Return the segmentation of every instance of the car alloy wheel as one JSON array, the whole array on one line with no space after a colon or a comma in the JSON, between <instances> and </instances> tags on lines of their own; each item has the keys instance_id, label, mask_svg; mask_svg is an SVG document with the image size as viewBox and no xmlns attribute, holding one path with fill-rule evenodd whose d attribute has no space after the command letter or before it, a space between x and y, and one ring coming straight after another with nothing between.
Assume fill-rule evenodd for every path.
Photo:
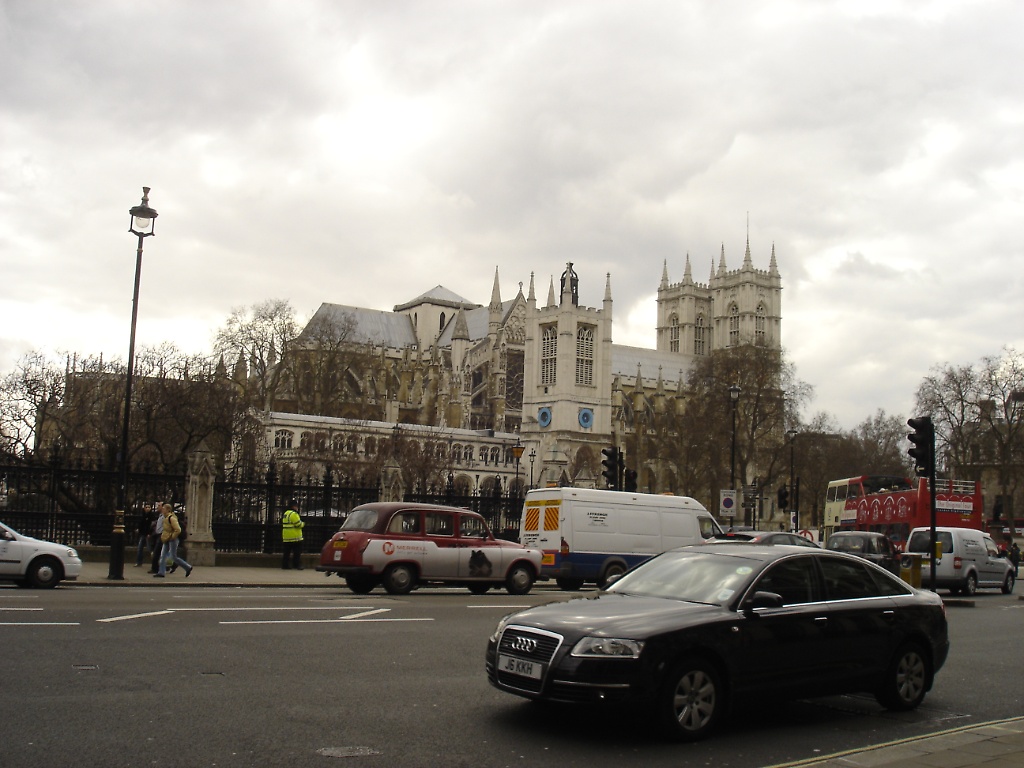
<instances>
[{"instance_id":1,"label":"car alloy wheel","mask_svg":"<svg viewBox=\"0 0 1024 768\"><path fill-rule=\"evenodd\" d=\"M672 738L684 741L694 741L705 737L715 726L724 703L723 690L718 673L713 666L703 659L686 659L674 667L663 690L659 704L659 714L666 732Z\"/></svg>"},{"instance_id":2,"label":"car alloy wheel","mask_svg":"<svg viewBox=\"0 0 1024 768\"><path fill-rule=\"evenodd\" d=\"M883 680L875 695L879 703L888 709L896 711L904 711L916 708L925 697L931 677L930 660L919 643L909 642L900 647L894 655L888 667Z\"/></svg>"}]
</instances>

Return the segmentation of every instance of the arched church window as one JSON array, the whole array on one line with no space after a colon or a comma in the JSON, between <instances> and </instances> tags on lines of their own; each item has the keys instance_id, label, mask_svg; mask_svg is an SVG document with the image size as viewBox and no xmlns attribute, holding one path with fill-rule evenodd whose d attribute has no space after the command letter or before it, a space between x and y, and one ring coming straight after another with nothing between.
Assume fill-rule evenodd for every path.
<instances>
[{"instance_id":1,"label":"arched church window","mask_svg":"<svg viewBox=\"0 0 1024 768\"><path fill-rule=\"evenodd\" d=\"M734 302L729 308L729 346L732 347L738 346L740 342L740 319L738 307Z\"/></svg>"},{"instance_id":2,"label":"arched church window","mask_svg":"<svg viewBox=\"0 0 1024 768\"><path fill-rule=\"evenodd\" d=\"M672 314L669 319L669 348L671 352L679 352L680 333L679 320L678 315Z\"/></svg>"},{"instance_id":3,"label":"arched church window","mask_svg":"<svg viewBox=\"0 0 1024 768\"><path fill-rule=\"evenodd\" d=\"M706 330L705 319L703 314L699 314L696 319L694 331L694 354L698 356L702 356L706 354Z\"/></svg>"},{"instance_id":4,"label":"arched church window","mask_svg":"<svg viewBox=\"0 0 1024 768\"><path fill-rule=\"evenodd\" d=\"M542 333L541 362L541 385L552 385L556 383L557 343L557 327L554 325L550 325L543 328Z\"/></svg>"},{"instance_id":5,"label":"arched church window","mask_svg":"<svg viewBox=\"0 0 1024 768\"><path fill-rule=\"evenodd\" d=\"M576 385L593 385L594 355L594 328L590 326L579 326L577 332L576 347Z\"/></svg>"},{"instance_id":6,"label":"arched church window","mask_svg":"<svg viewBox=\"0 0 1024 768\"><path fill-rule=\"evenodd\" d=\"M293 434L290 430L280 429L275 432L274 444L276 449L291 449L293 446Z\"/></svg>"},{"instance_id":7,"label":"arched church window","mask_svg":"<svg viewBox=\"0 0 1024 768\"><path fill-rule=\"evenodd\" d=\"M755 320L755 344L764 346L766 340L766 310L764 304L758 304Z\"/></svg>"}]
</instances>

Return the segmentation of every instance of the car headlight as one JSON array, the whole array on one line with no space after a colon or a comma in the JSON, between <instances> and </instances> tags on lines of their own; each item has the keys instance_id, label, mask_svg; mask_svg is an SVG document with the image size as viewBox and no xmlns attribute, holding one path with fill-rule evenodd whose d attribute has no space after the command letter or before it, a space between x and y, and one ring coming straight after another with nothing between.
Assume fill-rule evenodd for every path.
<instances>
[{"instance_id":1,"label":"car headlight","mask_svg":"<svg viewBox=\"0 0 1024 768\"><path fill-rule=\"evenodd\" d=\"M504 629L508 625L515 614L509 614L502 618L499 622L489 640L496 643Z\"/></svg>"},{"instance_id":2,"label":"car headlight","mask_svg":"<svg viewBox=\"0 0 1024 768\"><path fill-rule=\"evenodd\" d=\"M644 642L629 639L619 638L586 637L577 642L570 654L576 657L625 658L638 658L643 648Z\"/></svg>"},{"instance_id":3,"label":"car headlight","mask_svg":"<svg viewBox=\"0 0 1024 768\"><path fill-rule=\"evenodd\" d=\"M76 550L72 548L69 548L66 553L67 557L74 559L78 558L78 554Z\"/></svg>"}]
</instances>

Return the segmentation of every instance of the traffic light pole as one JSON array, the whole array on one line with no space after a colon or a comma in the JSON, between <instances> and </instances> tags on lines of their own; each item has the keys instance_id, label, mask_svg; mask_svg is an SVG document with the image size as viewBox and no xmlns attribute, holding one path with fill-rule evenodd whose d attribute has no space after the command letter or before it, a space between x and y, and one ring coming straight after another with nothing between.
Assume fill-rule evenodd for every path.
<instances>
[{"instance_id":1,"label":"traffic light pole","mask_svg":"<svg viewBox=\"0 0 1024 768\"><path fill-rule=\"evenodd\" d=\"M930 547L929 568L932 592L936 591L937 540L936 523L936 503L935 499L936 479L935 440L934 426L930 416L922 416L909 419L907 423L914 431L907 436L912 445L908 453L915 461L915 469L918 476L927 477L929 488L930 535L929 545Z\"/></svg>"}]
</instances>

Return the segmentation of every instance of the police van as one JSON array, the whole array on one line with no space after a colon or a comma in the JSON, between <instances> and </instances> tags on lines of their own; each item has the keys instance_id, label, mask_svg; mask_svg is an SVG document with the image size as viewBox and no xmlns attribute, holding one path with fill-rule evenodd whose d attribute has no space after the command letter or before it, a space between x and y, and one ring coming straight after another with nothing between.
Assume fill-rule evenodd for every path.
<instances>
[{"instance_id":1,"label":"police van","mask_svg":"<svg viewBox=\"0 0 1024 768\"><path fill-rule=\"evenodd\" d=\"M554 579L562 590L576 590L588 582L603 585L632 566L662 552L678 547L699 544L713 537L722 535L722 529L703 505L690 497L559 487L530 490L525 499L520 524L520 541L524 546L543 551L540 579Z\"/></svg>"}]
</instances>

